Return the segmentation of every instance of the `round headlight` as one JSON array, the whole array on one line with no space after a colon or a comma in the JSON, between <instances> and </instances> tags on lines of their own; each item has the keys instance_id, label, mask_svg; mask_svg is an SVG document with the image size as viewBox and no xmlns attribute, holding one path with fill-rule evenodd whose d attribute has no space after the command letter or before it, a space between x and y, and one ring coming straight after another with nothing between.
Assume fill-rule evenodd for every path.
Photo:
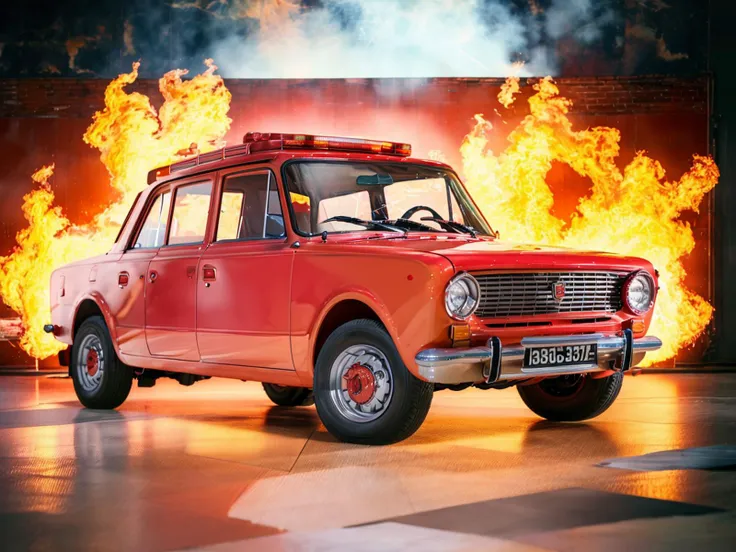
<instances>
[{"instance_id":1,"label":"round headlight","mask_svg":"<svg viewBox=\"0 0 736 552\"><path fill-rule=\"evenodd\" d=\"M633 313L638 315L643 314L649 311L653 304L655 290L654 287L654 282L651 276L645 271L640 271L633 274L627 279L623 289L623 295L626 305Z\"/></svg>"},{"instance_id":2,"label":"round headlight","mask_svg":"<svg viewBox=\"0 0 736 552\"><path fill-rule=\"evenodd\" d=\"M480 293L479 285L474 277L467 273L460 273L453 278L447 285L445 296L445 304L447 312L452 318L459 319L465 319L472 315L478 306Z\"/></svg>"}]
</instances>

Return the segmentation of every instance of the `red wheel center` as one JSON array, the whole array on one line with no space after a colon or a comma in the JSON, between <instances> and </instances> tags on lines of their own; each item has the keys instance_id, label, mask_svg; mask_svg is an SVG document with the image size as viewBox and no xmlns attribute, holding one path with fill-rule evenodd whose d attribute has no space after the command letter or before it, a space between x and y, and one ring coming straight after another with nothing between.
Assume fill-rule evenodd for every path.
<instances>
[{"instance_id":1,"label":"red wheel center","mask_svg":"<svg viewBox=\"0 0 736 552\"><path fill-rule=\"evenodd\" d=\"M95 376L99 369L99 355L95 349L90 349L88 352L86 362L86 366L89 376Z\"/></svg>"},{"instance_id":2,"label":"red wheel center","mask_svg":"<svg viewBox=\"0 0 736 552\"><path fill-rule=\"evenodd\" d=\"M347 390L351 400L360 405L365 404L374 397L376 389L376 382L372 371L365 366L356 363L348 369L343 377L346 381Z\"/></svg>"}]
</instances>

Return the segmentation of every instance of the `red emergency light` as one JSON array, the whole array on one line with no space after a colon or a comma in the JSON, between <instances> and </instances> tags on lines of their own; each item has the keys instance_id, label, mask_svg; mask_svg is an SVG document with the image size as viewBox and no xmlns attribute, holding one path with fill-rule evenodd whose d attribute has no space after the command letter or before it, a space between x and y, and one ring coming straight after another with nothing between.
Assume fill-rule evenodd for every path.
<instances>
[{"instance_id":1,"label":"red emergency light","mask_svg":"<svg viewBox=\"0 0 736 552\"><path fill-rule=\"evenodd\" d=\"M251 152L287 149L306 149L329 150L393 155L407 157L411 155L411 144L406 144L353 138L297 134L248 132L244 137L243 143L248 144Z\"/></svg>"}]
</instances>

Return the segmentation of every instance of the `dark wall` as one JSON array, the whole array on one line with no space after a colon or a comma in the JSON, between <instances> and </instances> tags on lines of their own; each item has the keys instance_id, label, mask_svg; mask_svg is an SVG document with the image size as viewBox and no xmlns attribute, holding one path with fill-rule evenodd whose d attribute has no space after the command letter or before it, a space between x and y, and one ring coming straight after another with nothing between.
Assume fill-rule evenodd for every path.
<instances>
[{"instance_id":1,"label":"dark wall","mask_svg":"<svg viewBox=\"0 0 736 552\"><path fill-rule=\"evenodd\" d=\"M716 358L721 361L736 362L736 341L733 337L736 326L736 288L732 285L736 264L736 149L736 32L733 25L736 20L736 4L730 0L715 0L711 3L710 68L715 77L713 124L714 153L721 172L721 179L715 191L715 212L716 298L716 323L719 337L716 350Z\"/></svg>"}]
</instances>

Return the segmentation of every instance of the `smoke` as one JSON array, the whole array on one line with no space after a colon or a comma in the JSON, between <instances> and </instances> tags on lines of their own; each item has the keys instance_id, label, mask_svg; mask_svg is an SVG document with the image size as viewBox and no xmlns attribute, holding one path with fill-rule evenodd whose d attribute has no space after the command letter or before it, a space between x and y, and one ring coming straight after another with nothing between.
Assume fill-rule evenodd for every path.
<instances>
[{"instance_id":1,"label":"smoke","mask_svg":"<svg viewBox=\"0 0 736 552\"><path fill-rule=\"evenodd\" d=\"M591 43L601 37L603 29L616 23L619 18L612 6L603 1L596 2L589 0L553 0L546 14L545 27L550 38L559 39L565 36L571 36L583 43Z\"/></svg>"},{"instance_id":2,"label":"smoke","mask_svg":"<svg viewBox=\"0 0 736 552\"><path fill-rule=\"evenodd\" d=\"M216 28L225 35L209 37L208 54L216 59L224 76L236 78L384 78L489 77L509 75L513 62L524 61L520 76L557 74L555 50L545 44L569 35L582 42L594 41L615 18L606 1L586 0L539 2L488 0L323 0L319 3L295 0L242 0L231 2L212 2L184 0L171 4L175 9L206 12L219 23ZM223 21L235 22L232 26L221 25Z\"/></svg>"}]
</instances>

